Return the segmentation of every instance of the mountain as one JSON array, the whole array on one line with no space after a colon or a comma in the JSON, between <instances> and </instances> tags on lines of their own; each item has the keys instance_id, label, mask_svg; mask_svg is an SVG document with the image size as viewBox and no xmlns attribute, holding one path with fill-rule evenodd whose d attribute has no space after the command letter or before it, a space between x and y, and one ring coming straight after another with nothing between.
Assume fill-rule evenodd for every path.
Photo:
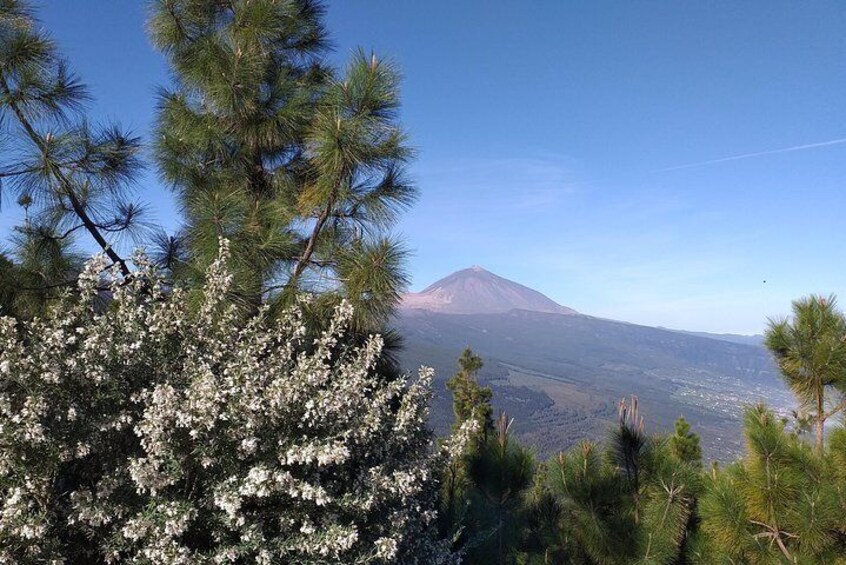
<instances>
[{"instance_id":1,"label":"mountain","mask_svg":"<svg viewBox=\"0 0 846 565\"><path fill-rule=\"evenodd\" d=\"M675 419L683 414L701 436L706 457L724 460L735 456L742 451L742 407L761 400L783 413L792 406L792 397L782 384L769 353L759 345L587 316L556 304L561 310L552 310L542 294L482 270L468 269L442 279L418 295L436 296L439 288L450 289L451 300L404 302L396 323L406 343L400 359L408 370L425 364L436 368L435 396L432 406L432 423L438 433L445 433L453 420L451 398L444 384L456 369L456 361L463 348L469 346L486 361L479 380L494 390L494 405L514 416L516 433L543 457L570 447L583 438L602 440L617 417L617 401L636 393L648 426L653 430L670 430ZM479 297L501 296L500 289L517 287L523 296L542 297L538 307L502 309L513 303L480 301ZM464 295L472 298L471 304L461 304ZM473 292L457 291L469 287Z\"/></svg>"},{"instance_id":2,"label":"mountain","mask_svg":"<svg viewBox=\"0 0 846 565\"><path fill-rule=\"evenodd\" d=\"M419 293L409 293L403 296L401 304L402 309L416 309L453 314L482 314L503 313L515 309L562 314L577 314L575 310L561 305L535 290L496 275L478 266L474 266L456 272L434 283Z\"/></svg>"}]
</instances>

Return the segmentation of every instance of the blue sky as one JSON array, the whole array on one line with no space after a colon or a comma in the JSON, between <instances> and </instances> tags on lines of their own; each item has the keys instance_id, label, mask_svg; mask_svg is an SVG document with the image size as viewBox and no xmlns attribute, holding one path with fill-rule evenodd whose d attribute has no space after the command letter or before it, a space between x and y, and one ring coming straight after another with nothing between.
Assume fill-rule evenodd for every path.
<instances>
[{"instance_id":1,"label":"blue sky","mask_svg":"<svg viewBox=\"0 0 846 565\"><path fill-rule=\"evenodd\" d=\"M647 324L706 331L760 333L768 316L788 313L790 299L812 292L846 294L842 225L846 163L846 111L846 6L838 2L575 2L461 1L396 2L374 1L330 2L327 22L337 50L332 58L341 66L357 46L394 59L404 72L402 119L419 154L411 170L422 196L398 227L414 251L410 266L415 291L454 270L475 264L539 290L562 303L589 314ZM117 119L147 138L153 117L156 86L167 83L167 68L143 35L144 3L139 0L45 0L40 15L95 96L94 116ZM169 197L151 170L139 185L140 197L150 203L159 222L174 226L178 220ZM18 216L8 200L0 211L0 229L6 229Z\"/></svg>"}]
</instances>

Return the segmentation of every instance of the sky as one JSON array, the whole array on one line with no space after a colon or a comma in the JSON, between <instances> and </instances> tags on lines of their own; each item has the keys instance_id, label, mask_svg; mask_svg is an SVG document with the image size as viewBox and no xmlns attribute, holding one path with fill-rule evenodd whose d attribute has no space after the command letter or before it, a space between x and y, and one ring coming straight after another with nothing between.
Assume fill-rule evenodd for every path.
<instances>
[{"instance_id":1,"label":"sky","mask_svg":"<svg viewBox=\"0 0 846 565\"><path fill-rule=\"evenodd\" d=\"M402 121L418 154L409 171L420 190L420 199L396 227L413 253L409 266L415 291L452 272L475 264L540 291L586 314L650 325L710 332L761 333L768 317L788 314L791 300L810 293L839 293L846 305L846 265L843 260L846 155L846 6L841 2L587 2L482 0L409 2L362 0L329 2L326 22L336 49L329 59L341 68L358 47L393 60L404 74ZM145 4L142 0L42 0L40 17L95 97L89 111L96 120L117 120L148 140L155 113L155 88L168 83L168 68L144 36ZM169 191L158 182L153 165L139 182L138 192L159 222L172 229L180 222ZM0 231L6 232L21 216L7 196L0 211Z\"/></svg>"}]
</instances>

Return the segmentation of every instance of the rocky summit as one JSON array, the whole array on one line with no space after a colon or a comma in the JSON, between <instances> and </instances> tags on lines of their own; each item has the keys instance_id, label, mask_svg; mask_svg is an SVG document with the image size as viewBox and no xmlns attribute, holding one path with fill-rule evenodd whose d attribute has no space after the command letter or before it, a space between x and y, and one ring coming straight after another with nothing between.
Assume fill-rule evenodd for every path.
<instances>
[{"instance_id":1,"label":"rocky summit","mask_svg":"<svg viewBox=\"0 0 846 565\"><path fill-rule=\"evenodd\" d=\"M576 310L561 305L539 292L490 272L479 266L474 266L453 273L437 281L418 293L408 293L403 296L401 304L402 309L416 309L451 314L494 314L518 310L562 314L576 314Z\"/></svg>"}]
</instances>

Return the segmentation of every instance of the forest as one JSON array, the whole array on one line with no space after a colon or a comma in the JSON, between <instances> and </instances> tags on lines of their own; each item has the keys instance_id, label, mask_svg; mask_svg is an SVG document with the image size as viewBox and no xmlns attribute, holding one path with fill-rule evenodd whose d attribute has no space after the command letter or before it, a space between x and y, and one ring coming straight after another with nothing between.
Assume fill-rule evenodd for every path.
<instances>
[{"instance_id":1,"label":"forest","mask_svg":"<svg viewBox=\"0 0 846 565\"><path fill-rule=\"evenodd\" d=\"M388 59L359 50L341 70L326 63L331 44L322 3L310 0L155 0L149 4L148 35L174 79L158 91L152 139L89 119L92 98L26 0L0 0L0 176L3 194L24 212L0 253L0 561L4 563L238 563L699 564L846 563L846 318L834 296L809 295L793 301L791 317L770 319L764 340L797 404L791 418L780 417L762 404L749 405L743 416L745 453L728 465L704 461L697 431L682 417L667 435L648 431L636 396L615 400L618 420L603 442L587 441L543 460L514 437L512 416L493 410L493 393L476 378L485 361L467 348L448 382L455 418L450 435L435 438L428 419L433 371L404 375L397 360L403 341L390 324L400 295L408 285L409 243L391 231L420 191L407 171L416 152L400 119L400 72ZM137 186L143 169L154 169L178 201L181 225L151 226Z\"/></svg>"}]
</instances>

